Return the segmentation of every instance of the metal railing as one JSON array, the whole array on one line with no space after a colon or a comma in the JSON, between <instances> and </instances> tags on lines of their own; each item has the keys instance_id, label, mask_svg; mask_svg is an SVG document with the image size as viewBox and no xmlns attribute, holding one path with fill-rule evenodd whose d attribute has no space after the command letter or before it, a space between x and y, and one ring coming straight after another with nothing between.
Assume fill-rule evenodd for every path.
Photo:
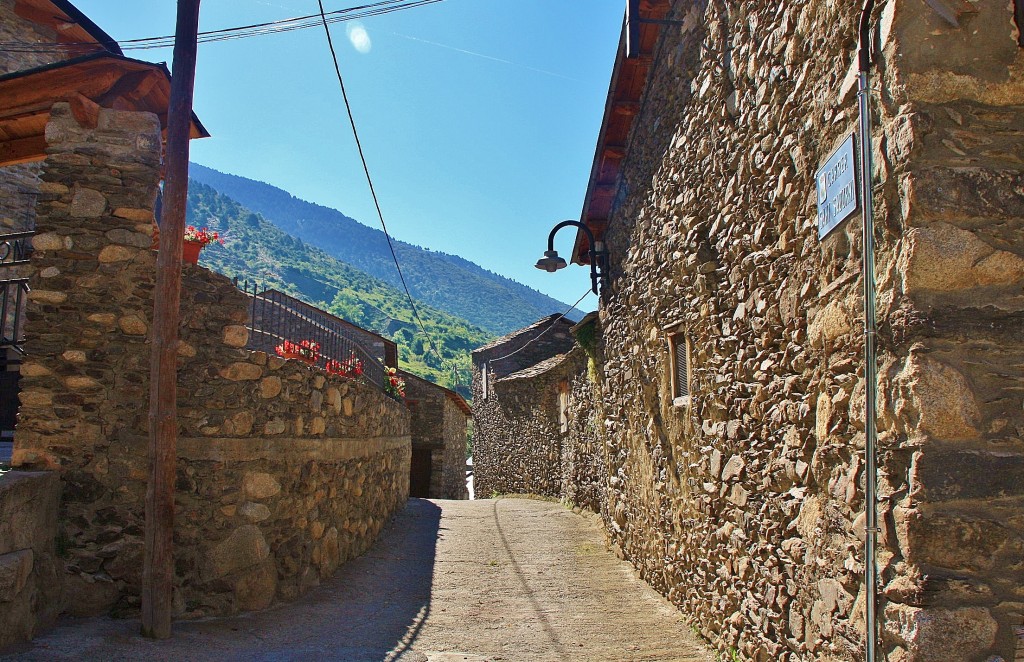
<instances>
[{"instance_id":1,"label":"metal railing","mask_svg":"<svg viewBox=\"0 0 1024 662\"><path fill-rule=\"evenodd\" d=\"M12 348L23 355L25 309L30 289L28 278L18 276L15 267L29 263L32 250L31 242L34 232L28 231L0 235L0 270L7 272L0 279L0 349ZM8 277L9 270L13 270L15 277Z\"/></svg>"},{"instance_id":2,"label":"metal railing","mask_svg":"<svg viewBox=\"0 0 1024 662\"><path fill-rule=\"evenodd\" d=\"M361 362L363 371L362 377L382 389L385 382L385 367L381 358L372 354L335 318L286 294L246 281L240 282L236 279L235 284L249 299L250 319L248 348L275 354L275 348L287 340L296 343L307 340L318 343L320 356L314 365L324 370L331 359L342 363L354 358Z\"/></svg>"}]
</instances>

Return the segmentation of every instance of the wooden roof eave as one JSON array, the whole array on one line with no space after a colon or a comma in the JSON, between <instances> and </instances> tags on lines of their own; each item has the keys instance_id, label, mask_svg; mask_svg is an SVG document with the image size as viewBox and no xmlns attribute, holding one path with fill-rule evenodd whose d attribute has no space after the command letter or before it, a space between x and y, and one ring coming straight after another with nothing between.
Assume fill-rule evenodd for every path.
<instances>
[{"instance_id":1,"label":"wooden roof eave","mask_svg":"<svg viewBox=\"0 0 1024 662\"><path fill-rule=\"evenodd\" d=\"M167 127L167 110L170 98L170 72L165 66L133 59L103 51L35 68L0 76L0 166L42 160L46 155L45 128L51 108L56 102L69 101L79 110L89 106L154 112L160 120L162 129ZM208 137L209 133L193 112L190 136L194 139ZM89 112L75 113L81 122Z\"/></svg>"},{"instance_id":2,"label":"wooden roof eave","mask_svg":"<svg viewBox=\"0 0 1024 662\"><path fill-rule=\"evenodd\" d=\"M599 242L603 239L617 190L621 164L628 152L627 141L639 111L653 59L653 51L660 35L660 24L655 22L640 24L640 55L635 58L626 58L626 26L624 20L612 74L602 122L580 220L592 231ZM640 4L641 19L664 19L670 8L670 0L643 0ZM575 239L571 260L575 264L589 264L587 239L580 230Z\"/></svg>"}]
</instances>

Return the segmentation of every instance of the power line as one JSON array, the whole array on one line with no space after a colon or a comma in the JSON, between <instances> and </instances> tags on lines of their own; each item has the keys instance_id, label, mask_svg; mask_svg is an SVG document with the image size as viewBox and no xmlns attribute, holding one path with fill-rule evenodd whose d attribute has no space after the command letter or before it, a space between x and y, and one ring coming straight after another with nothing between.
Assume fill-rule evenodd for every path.
<instances>
[{"instance_id":1,"label":"power line","mask_svg":"<svg viewBox=\"0 0 1024 662\"><path fill-rule=\"evenodd\" d=\"M570 305L568 309L551 322L545 329L518 349L504 356L488 359L489 362L499 361L510 357L522 351L542 337L552 329L558 321L564 318L592 292L589 288L574 304Z\"/></svg>"},{"instance_id":2,"label":"power line","mask_svg":"<svg viewBox=\"0 0 1024 662\"><path fill-rule=\"evenodd\" d=\"M322 0L317 0L320 10L320 16L325 31L335 70L342 94L357 149L378 217L404 290L410 304L414 316L421 332L428 341L433 352L443 367L446 362L439 351L433 338L426 330L401 268L390 234L387 228L361 143L346 89L324 9ZM453 372L455 376L455 386L459 387L457 367L452 361L452 366L456 368Z\"/></svg>"},{"instance_id":3,"label":"power line","mask_svg":"<svg viewBox=\"0 0 1024 662\"><path fill-rule=\"evenodd\" d=\"M329 24L372 17L436 3L444 0L381 0L377 2L337 10L320 15L316 14L203 32L199 33L198 43L207 43L289 32L319 26L324 19ZM102 45L92 42L40 42L36 43L20 42L0 42L0 52L45 52L60 51L70 48L103 50ZM145 50L173 47L174 36L157 36L125 40L118 43L122 50Z\"/></svg>"}]
</instances>

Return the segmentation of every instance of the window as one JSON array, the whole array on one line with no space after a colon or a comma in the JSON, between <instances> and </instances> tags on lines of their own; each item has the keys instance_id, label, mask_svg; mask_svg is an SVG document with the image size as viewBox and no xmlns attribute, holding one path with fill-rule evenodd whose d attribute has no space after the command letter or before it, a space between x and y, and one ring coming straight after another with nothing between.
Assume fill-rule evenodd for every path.
<instances>
[{"instance_id":1,"label":"window","mask_svg":"<svg viewBox=\"0 0 1024 662\"><path fill-rule=\"evenodd\" d=\"M671 386L674 405L682 405L689 404L690 396L690 378L688 354L688 342L685 334L681 333L669 335L669 341L671 372Z\"/></svg>"},{"instance_id":2,"label":"window","mask_svg":"<svg viewBox=\"0 0 1024 662\"><path fill-rule=\"evenodd\" d=\"M569 428L569 417L568 413L569 397L569 388L567 380L562 380L558 386L558 405L560 430L563 434L568 432Z\"/></svg>"},{"instance_id":3,"label":"window","mask_svg":"<svg viewBox=\"0 0 1024 662\"><path fill-rule=\"evenodd\" d=\"M484 362L482 366L481 376L482 388L482 398L487 401L488 397L488 382L489 362Z\"/></svg>"}]
</instances>

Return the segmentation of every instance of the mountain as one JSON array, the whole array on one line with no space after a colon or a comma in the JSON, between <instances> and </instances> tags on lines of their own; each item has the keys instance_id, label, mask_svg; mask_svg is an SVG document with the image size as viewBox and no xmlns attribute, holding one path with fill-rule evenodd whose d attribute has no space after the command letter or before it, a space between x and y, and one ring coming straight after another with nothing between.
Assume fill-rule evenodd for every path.
<instances>
[{"instance_id":1,"label":"mountain","mask_svg":"<svg viewBox=\"0 0 1024 662\"><path fill-rule=\"evenodd\" d=\"M449 369L452 362L458 367L458 391L468 398L471 375L470 351L494 339L494 334L455 316L417 301L417 308L424 325L436 344L448 369L437 358L415 322L410 304L404 292L341 261L291 235L217 190L193 180L188 189L187 224L217 230L224 238L224 245L210 244L201 253L200 264L227 276L256 281L267 287L280 290L349 321L395 341L399 349L400 367L448 388L457 388Z\"/></svg>"},{"instance_id":2,"label":"mountain","mask_svg":"<svg viewBox=\"0 0 1024 662\"><path fill-rule=\"evenodd\" d=\"M397 255L413 297L498 335L527 326L541 318L567 309L565 304L503 276L490 272L461 257L432 251L393 239ZM286 232L321 248L336 258L399 289L401 283L383 232L365 225L336 210L295 198L286 191L258 181L224 173L193 163L190 167L190 177L215 189L265 217ZM583 314L574 309L569 318L579 320Z\"/></svg>"}]
</instances>

